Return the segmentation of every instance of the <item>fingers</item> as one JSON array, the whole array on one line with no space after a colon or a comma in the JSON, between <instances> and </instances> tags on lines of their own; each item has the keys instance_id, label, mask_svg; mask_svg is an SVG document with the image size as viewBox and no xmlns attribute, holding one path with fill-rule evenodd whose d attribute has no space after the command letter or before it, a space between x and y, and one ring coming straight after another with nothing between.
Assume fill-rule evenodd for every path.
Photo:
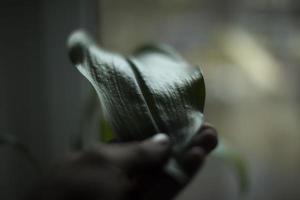
<instances>
[{"instance_id":1,"label":"fingers","mask_svg":"<svg viewBox=\"0 0 300 200\"><path fill-rule=\"evenodd\" d=\"M157 134L151 138L142 142L135 142L119 144L111 144L102 149L105 155L105 157L109 158L112 162L124 169L130 173L132 172L136 173L138 171L146 171L155 168L162 167L167 160L169 156L170 152L170 144L169 137L164 134Z\"/></svg>"},{"instance_id":2,"label":"fingers","mask_svg":"<svg viewBox=\"0 0 300 200\"><path fill-rule=\"evenodd\" d=\"M204 162L205 161L206 153L202 148L198 147L194 147L190 149L184 154L184 155L182 159L182 165L186 173L191 177L200 169Z\"/></svg>"},{"instance_id":3,"label":"fingers","mask_svg":"<svg viewBox=\"0 0 300 200\"><path fill-rule=\"evenodd\" d=\"M185 153L182 159L182 163L184 168L189 175L192 176L200 169L204 162L207 155L208 154L216 147L218 142L217 135L217 131L210 125L206 123L205 123L199 131L194 137L192 142L188 149Z\"/></svg>"},{"instance_id":4,"label":"fingers","mask_svg":"<svg viewBox=\"0 0 300 200\"><path fill-rule=\"evenodd\" d=\"M144 173L147 171L153 171L161 169L167 161L171 152L169 136L163 134L158 134L149 139L141 142L120 143L110 144L102 144L96 148L96 150L91 151L90 156L84 156L84 162L88 162L96 164L111 163L112 165L117 166L129 174L139 174ZM183 154L181 160L182 165L188 174L192 176L202 165L208 153L210 153L216 146L218 142L217 137L217 132L210 124L204 124L197 134L194 137L191 144Z\"/></svg>"},{"instance_id":5,"label":"fingers","mask_svg":"<svg viewBox=\"0 0 300 200\"><path fill-rule=\"evenodd\" d=\"M218 142L217 133L216 129L212 126L206 123L205 123L199 131L194 137L192 142L190 148L197 147L199 147L203 149L206 153L207 154L209 153L217 146Z\"/></svg>"}]
</instances>

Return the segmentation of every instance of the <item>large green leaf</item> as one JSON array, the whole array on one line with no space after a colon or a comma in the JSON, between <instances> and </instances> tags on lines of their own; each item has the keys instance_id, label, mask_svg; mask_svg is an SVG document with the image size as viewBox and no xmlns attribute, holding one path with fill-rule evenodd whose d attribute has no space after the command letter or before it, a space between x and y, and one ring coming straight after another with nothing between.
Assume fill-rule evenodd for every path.
<instances>
[{"instance_id":1,"label":"large green leaf","mask_svg":"<svg viewBox=\"0 0 300 200\"><path fill-rule=\"evenodd\" d=\"M199 68L188 64L170 47L162 45L148 45L139 49L132 55L128 57L124 57L104 50L99 47L83 32L77 32L72 34L68 42L70 57L72 62L79 70L91 83L94 87L100 100L105 117L110 124L117 136L124 141L142 140L160 132L168 134L173 145L173 150L174 158L167 167L168 172L179 178L184 179L184 174L179 165L176 161L184 149L189 144L192 137L200 128L203 123L203 114L205 95L205 88L203 76Z\"/></svg>"}]
</instances>

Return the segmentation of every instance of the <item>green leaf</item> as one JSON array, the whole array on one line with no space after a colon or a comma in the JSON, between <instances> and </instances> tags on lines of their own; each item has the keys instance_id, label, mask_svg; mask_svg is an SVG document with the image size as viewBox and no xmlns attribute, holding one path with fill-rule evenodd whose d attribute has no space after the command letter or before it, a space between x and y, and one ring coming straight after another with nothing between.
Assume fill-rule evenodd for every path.
<instances>
[{"instance_id":1,"label":"green leaf","mask_svg":"<svg viewBox=\"0 0 300 200\"><path fill-rule=\"evenodd\" d=\"M212 156L223 160L233 166L237 175L241 194L244 194L247 190L249 183L248 173L247 168L247 164L246 162L236 149L233 148L228 142L223 139L221 139L218 146L214 152L213 151Z\"/></svg>"},{"instance_id":2,"label":"green leaf","mask_svg":"<svg viewBox=\"0 0 300 200\"><path fill-rule=\"evenodd\" d=\"M110 142L114 139L116 138L116 137L112 129L107 121L103 118L101 118L100 121L100 125L101 141L106 142Z\"/></svg>"},{"instance_id":3,"label":"green leaf","mask_svg":"<svg viewBox=\"0 0 300 200\"><path fill-rule=\"evenodd\" d=\"M104 116L114 131L118 138L124 141L142 140L148 138L157 133L164 133L168 134L171 140L173 148L174 159L167 169L170 173L179 178L184 179L184 174L176 160L180 157L180 155L189 144L195 133L199 130L203 123L203 113L205 97L205 88L203 76L199 68L195 66L191 66L178 55L172 48L165 45L147 45L137 50L133 55L126 57L106 51L97 46L84 32L77 32L72 34L68 42L70 58L73 63L78 69L91 83L94 87L99 97Z\"/></svg>"}]
</instances>

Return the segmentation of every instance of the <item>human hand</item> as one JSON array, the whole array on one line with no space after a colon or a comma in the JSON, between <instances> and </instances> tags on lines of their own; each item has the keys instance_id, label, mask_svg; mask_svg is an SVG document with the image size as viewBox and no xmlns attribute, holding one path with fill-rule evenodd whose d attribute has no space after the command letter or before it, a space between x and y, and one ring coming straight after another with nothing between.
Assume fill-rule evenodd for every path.
<instances>
[{"instance_id":1,"label":"human hand","mask_svg":"<svg viewBox=\"0 0 300 200\"><path fill-rule=\"evenodd\" d=\"M159 199L168 200L176 196L188 183L183 184L178 182L165 172L164 167L170 157L170 144L168 136L162 134L158 134L149 139L141 142L136 142L112 144L101 144L88 151L75 153L70 156L46 177L43 180L30 199L39 199L46 200L50 199L65 200L74 199L97 200L161 200ZM217 145L217 134L215 128L205 123L194 137L191 144L182 155L181 162L183 168L191 180L193 176L202 165L206 157Z\"/></svg>"}]
</instances>

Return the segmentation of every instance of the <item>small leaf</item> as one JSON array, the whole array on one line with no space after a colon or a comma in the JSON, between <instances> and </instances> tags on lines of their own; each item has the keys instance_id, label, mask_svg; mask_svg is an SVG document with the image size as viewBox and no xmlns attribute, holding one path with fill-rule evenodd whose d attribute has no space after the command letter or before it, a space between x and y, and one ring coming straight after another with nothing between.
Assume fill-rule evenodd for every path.
<instances>
[{"instance_id":1,"label":"small leaf","mask_svg":"<svg viewBox=\"0 0 300 200\"><path fill-rule=\"evenodd\" d=\"M219 158L229 163L234 167L238 177L240 190L240 191L243 195L247 190L249 183L248 177L247 164L243 157L223 139L221 139L217 148L212 154L213 157Z\"/></svg>"},{"instance_id":2,"label":"small leaf","mask_svg":"<svg viewBox=\"0 0 300 200\"><path fill-rule=\"evenodd\" d=\"M205 88L203 76L199 68L190 65L179 56L173 49L165 45L148 45L139 49L131 56L125 57L109 52L105 51L97 46L84 32L77 32L72 34L68 42L70 58L73 63L78 69L91 83L94 87L100 100L105 118L110 124L116 135L123 141L142 140L148 138L157 133L164 133L168 134L173 145L173 152L175 160L171 162L173 167L167 167L168 170L176 176L182 172L179 165L176 161L187 146L195 133L199 130L203 123L203 113L205 97ZM184 177L184 173L178 176Z\"/></svg>"},{"instance_id":3,"label":"small leaf","mask_svg":"<svg viewBox=\"0 0 300 200\"><path fill-rule=\"evenodd\" d=\"M100 121L100 125L101 131L100 129L101 135L101 141L106 142L110 142L114 139L116 138L115 134L114 134L112 129L107 121L103 118L101 118Z\"/></svg>"}]
</instances>

